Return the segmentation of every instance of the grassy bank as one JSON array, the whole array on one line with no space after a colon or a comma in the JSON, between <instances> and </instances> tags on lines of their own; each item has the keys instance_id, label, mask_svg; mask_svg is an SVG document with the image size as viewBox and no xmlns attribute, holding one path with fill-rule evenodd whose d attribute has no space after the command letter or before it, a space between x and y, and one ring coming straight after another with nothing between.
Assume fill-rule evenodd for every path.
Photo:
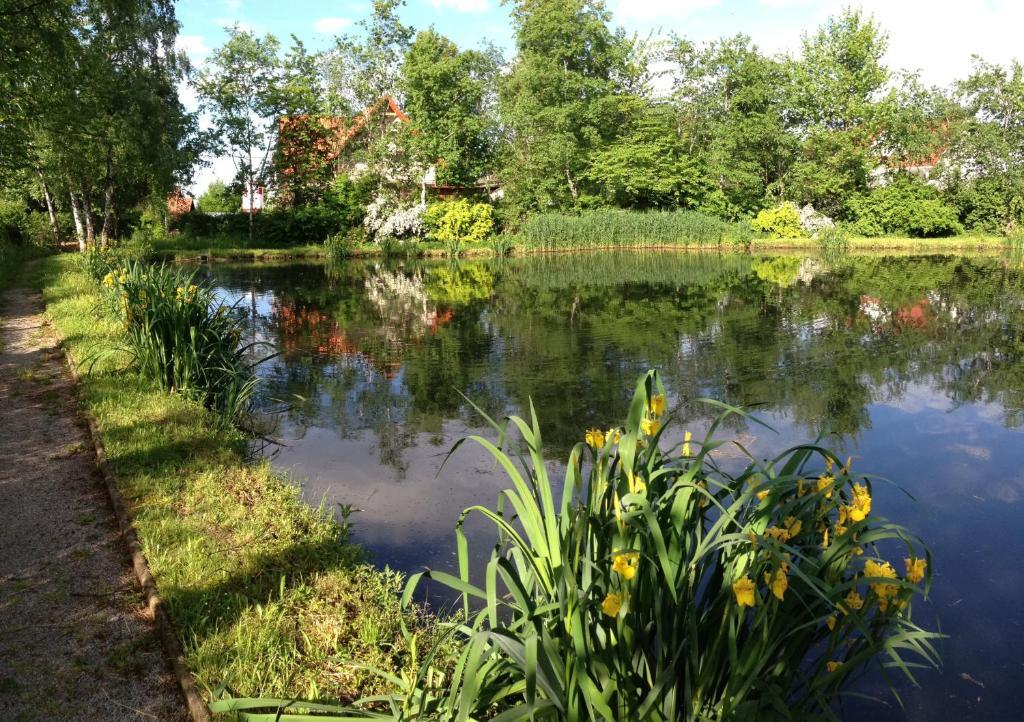
<instances>
[{"instance_id":1,"label":"grassy bank","mask_svg":"<svg viewBox=\"0 0 1024 722\"><path fill-rule=\"evenodd\" d=\"M512 255L520 255L605 250L667 250L690 251L698 250L742 253L751 252L798 251L816 253L822 250L820 242L810 238L751 238L748 242L737 243L725 238L718 240L681 237L587 242L581 238L570 238L555 242L536 243L521 235L513 235L505 238ZM223 238L199 239L173 236L153 246L157 257L181 261L205 259L222 260L270 260L326 258L329 254L321 244L280 244L255 241L251 243ZM1011 248L1006 239L996 235L972 235L926 239L894 236L882 237L849 237L849 251L864 252L898 251L905 252L925 252L1000 251ZM409 247L410 254L428 257L443 257L446 251L438 244L422 242ZM352 249L351 257L374 257L384 255L384 248L375 244L363 244ZM495 253L490 245L465 247L462 256L467 257L491 256Z\"/></svg>"},{"instance_id":2,"label":"grassy bank","mask_svg":"<svg viewBox=\"0 0 1024 722\"><path fill-rule=\"evenodd\" d=\"M145 552L197 680L208 692L223 684L236 693L347 700L375 691L377 682L348 664L353 660L394 670L406 664L406 647L400 632L399 575L368 566L360 549L346 540L346 528L333 520L328 510L303 504L297 487L274 475L265 463L245 463L245 440L196 403L158 390L124 365L123 359L107 356L82 378L85 404L95 416L119 487L131 506ZM31 278L42 290L48 311L75 361L81 365L98 349L111 347L120 336L115 322L102 309L99 290L71 255L41 260Z\"/></svg>"}]
</instances>

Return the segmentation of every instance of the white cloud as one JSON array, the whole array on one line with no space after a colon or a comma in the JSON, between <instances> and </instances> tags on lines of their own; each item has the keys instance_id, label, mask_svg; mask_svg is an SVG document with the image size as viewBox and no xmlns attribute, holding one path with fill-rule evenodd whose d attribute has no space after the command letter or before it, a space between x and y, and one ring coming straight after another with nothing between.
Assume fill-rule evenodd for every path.
<instances>
[{"instance_id":1,"label":"white cloud","mask_svg":"<svg viewBox=\"0 0 1024 722\"><path fill-rule=\"evenodd\" d=\"M201 63L209 53L210 49L206 44L204 36L200 35L178 35L175 42L175 47L180 51L184 51L193 64Z\"/></svg>"},{"instance_id":2,"label":"white cloud","mask_svg":"<svg viewBox=\"0 0 1024 722\"><path fill-rule=\"evenodd\" d=\"M205 192L214 180L219 180L229 183L233 181L236 173L236 169L230 157L225 156L213 159L211 164L197 170L193 178L193 182L188 188L194 195L198 196Z\"/></svg>"},{"instance_id":3,"label":"white cloud","mask_svg":"<svg viewBox=\"0 0 1024 722\"><path fill-rule=\"evenodd\" d=\"M336 34L351 26L353 22L351 19L342 17L326 17L318 19L313 25L316 32L327 34Z\"/></svg>"},{"instance_id":4,"label":"white cloud","mask_svg":"<svg viewBox=\"0 0 1024 722\"><path fill-rule=\"evenodd\" d=\"M977 54L993 62L1006 63L1015 57L1024 58L1024 50L1020 43L1020 28L1024 27L1024 2L1017 0L853 0L762 0L742 12L734 4L713 0L616 0L612 5L616 19L636 30L658 21L689 20L688 27L679 29L693 40L710 40L743 32L749 34L757 45L767 52L799 53L801 34L814 30L830 16L838 14L847 6L859 7L874 17L889 34L889 50L886 60L892 69L919 70L925 83L944 86L969 73L971 54Z\"/></svg>"},{"instance_id":5,"label":"white cloud","mask_svg":"<svg viewBox=\"0 0 1024 722\"><path fill-rule=\"evenodd\" d=\"M613 6L613 11L617 19L628 20L675 20L687 17L698 11L712 8L720 4L722 0L617 0Z\"/></svg>"},{"instance_id":6,"label":"white cloud","mask_svg":"<svg viewBox=\"0 0 1024 722\"><path fill-rule=\"evenodd\" d=\"M923 81L943 86L968 74L971 54L977 54L993 62L1005 63L1023 54L1020 43L1020 30L1024 25L1024 4L1016 0L995 0L968 2L957 0L863 0L860 7L871 13L890 34L888 61L893 68L920 69ZM843 5L835 0L830 9L836 13Z\"/></svg>"},{"instance_id":7,"label":"white cloud","mask_svg":"<svg viewBox=\"0 0 1024 722\"><path fill-rule=\"evenodd\" d=\"M488 0L430 0L433 7L439 11L448 10L460 13L476 13L489 11L490 7Z\"/></svg>"}]
</instances>

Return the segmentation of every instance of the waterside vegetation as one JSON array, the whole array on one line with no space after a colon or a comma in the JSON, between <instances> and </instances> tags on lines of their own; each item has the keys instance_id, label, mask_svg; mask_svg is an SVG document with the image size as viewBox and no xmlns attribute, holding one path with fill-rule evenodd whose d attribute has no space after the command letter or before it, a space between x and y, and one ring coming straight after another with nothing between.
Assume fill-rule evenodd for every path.
<instances>
[{"instance_id":1,"label":"waterside vegetation","mask_svg":"<svg viewBox=\"0 0 1024 722\"><path fill-rule=\"evenodd\" d=\"M208 693L222 686L238 693L296 695L313 698L352 699L383 689L378 680L348 664L353 659L398 672L408 661L408 648L401 634L402 626L428 628L417 609L400 609L398 597L402 582L400 575L371 566L362 550L348 541L344 516L300 498L299 488L271 471L265 462L250 463L246 436L224 421L217 406L192 393L171 393L145 371L146 357L124 344L125 316L108 302L115 288L133 295L128 312L140 301L146 275L167 284L186 280L164 269L136 270L106 286L88 273L80 259L66 255L42 259L33 272L64 345L82 371L82 391L85 408L95 416L118 487L128 501L143 548L180 639L193 674ZM168 285L165 303L199 313L195 300L208 291L184 287L185 299ZM159 327L169 316L149 319ZM221 363L204 356L199 363Z\"/></svg>"},{"instance_id":2,"label":"waterside vegetation","mask_svg":"<svg viewBox=\"0 0 1024 722\"><path fill-rule=\"evenodd\" d=\"M513 720L675 720L793 718L837 720L845 688L868 668L879 666L914 680L913 668L937 666L936 635L912 622L913 600L928 593L932 562L926 548L905 530L885 520L872 505L872 476L859 474L818 443L795 447L762 462L751 458L742 471L732 474L718 465L714 453L727 442L714 438L718 428L732 414L759 423L738 409L715 403L721 414L701 440L683 433L681 442L664 443L669 426L664 389L653 372L640 380L623 426L589 430L571 451L561 489L548 475L537 414L491 423L499 441L472 436L507 474L510 487L501 492L497 506L467 508L455 531L460 573L427 572L410 578L403 600L408 604L421 578L433 578L462 596L462 616L442 625L457 644L422 648L418 673L400 678L382 672L390 691L339 709L280 699L221 699L212 706L217 711L241 711L244 719L276 719ZM472 579L463 521L479 514L495 526L496 544L481 578ZM502 449L511 433L521 440L522 455Z\"/></svg>"}]
</instances>

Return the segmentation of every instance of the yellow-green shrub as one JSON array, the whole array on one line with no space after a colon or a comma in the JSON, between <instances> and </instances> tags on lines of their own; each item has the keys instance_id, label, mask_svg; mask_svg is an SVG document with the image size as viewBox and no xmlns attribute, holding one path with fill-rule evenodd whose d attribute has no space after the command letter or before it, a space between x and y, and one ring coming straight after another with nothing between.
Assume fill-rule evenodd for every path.
<instances>
[{"instance_id":1,"label":"yellow-green shrub","mask_svg":"<svg viewBox=\"0 0 1024 722\"><path fill-rule=\"evenodd\" d=\"M449 255L453 257L460 254L465 244L482 244L494 231L494 216L492 207L484 203L472 204L463 198L458 200L441 202L430 206L425 214L424 222L428 230L428 237L444 245Z\"/></svg>"},{"instance_id":2,"label":"yellow-green shrub","mask_svg":"<svg viewBox=\"0 0 1024 722\"><path fill-rule=\"evenodd\" d=\"M799 211L794 204L787 202L773 208L762 209L751 223L754 230L768 234L773 238L800 238L806 235L801 224Z\"/></svg>"}]
</instances>

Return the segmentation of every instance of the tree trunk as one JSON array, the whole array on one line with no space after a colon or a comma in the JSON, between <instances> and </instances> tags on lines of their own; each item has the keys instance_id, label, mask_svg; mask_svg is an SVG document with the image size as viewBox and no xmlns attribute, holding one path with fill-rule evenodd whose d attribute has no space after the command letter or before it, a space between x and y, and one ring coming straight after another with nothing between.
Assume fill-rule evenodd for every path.
<instances>
[{"instance_id":1,"label":"tree trunk","mask_svg":"<svg viewBox=\"0 0 1024 722\"><path fill-rule=\"evenodd\" d=\"M90 189L86 186L81 195L83 213L86 231L86 245L92 247L95 242L95 231L90 196Z\"/></svg>"},{"instance_id":2,"label":"tree trunk","mask_svg":"<svg viewBox=\"0 0 1024 722\"><path fill-rule=\"evenodd\" d=\"M77 239L80 251L84 251L86 247L86 241L82 218L82 213L79 200L76 197L73 191L69 193L71 202L72 213L74 221Z\"/></svg>"},{"instance_id":3,"label":"tree trunk","mask_svg":"<svg viewBox=\"0 0 1024 722\"><path fill-rule=\"evenodd\" d=\"M52 196L45 181L41 170L37 169L37 173L41 183L44 198L46 205L52 233L55 244L59 246L61 242L59 223L57 218Z\"/></svg>"},{"instance_id":4,"label":"tree trunk","mask_svg":"<svg viewBox=\"0 0 1024 722\"><path fill-rule=\"evenodd\" d=\"M248 235L249 245L252 245L254 229L254 187L252 182L250 181L248 189L249 208L248 209L249 216L248 221Z\"/></svg>"},{"instance_id":5,"label":"tree trunk","mask_svg":"<svg viewBox=\"0 0 1024 722\"><path fill-rule=\"evenodd\" d=\"M568 184L569 189L574 202L578 200L578 194L576 185L571 175L570 171L567 167L565 170L566 177Z\"/></svg>"},{"instance_id":6,"label":"tree trunk","mask_svg":"<svg viewBox=\"0 0 1024 722\"><path fill-rule=\"evenodd\" d=\"M114 230L114 195L115 187L113 174L112 153L112 148L108 146L106 157L106 171L104 195L104 218L101 233L101 246L106 248L112 238Z\"/></svg>"}]
</instances>

